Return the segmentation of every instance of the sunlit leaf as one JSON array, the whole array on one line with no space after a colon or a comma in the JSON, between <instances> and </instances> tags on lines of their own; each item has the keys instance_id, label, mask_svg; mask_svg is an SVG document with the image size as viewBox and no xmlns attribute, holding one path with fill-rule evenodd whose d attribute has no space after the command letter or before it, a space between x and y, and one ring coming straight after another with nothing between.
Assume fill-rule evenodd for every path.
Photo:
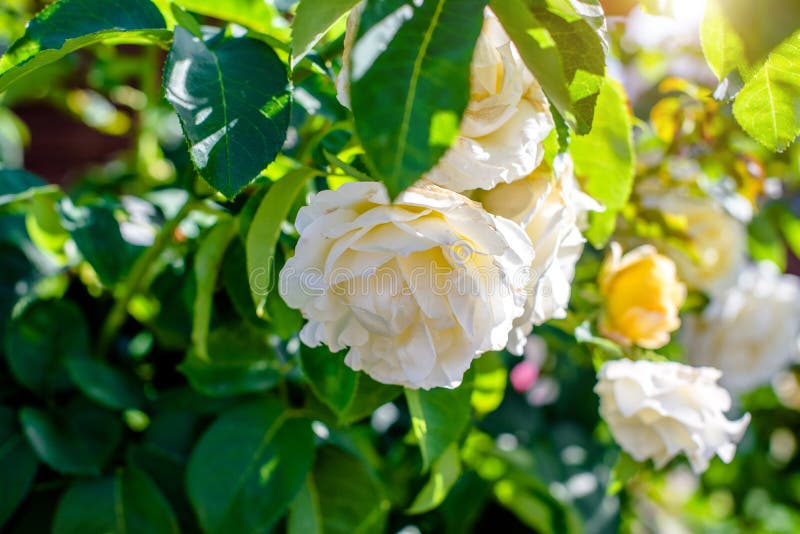
<instances>
[{"instance_id":1,"label":"sunlit leaf","mask_svg":"<svg viewBox=\"0 0 800 534\"><path fill-rule=\"evenodd\" d=\"M201 176L216 189L231 199L276 157L286 137L291 99L286 68L270 46L259 40L247 37L229 37L222 30L204 41L178 25L165 68L164 87L167 99L176 110L189 145L191 158Z\"/></svg>"}]
</instances>

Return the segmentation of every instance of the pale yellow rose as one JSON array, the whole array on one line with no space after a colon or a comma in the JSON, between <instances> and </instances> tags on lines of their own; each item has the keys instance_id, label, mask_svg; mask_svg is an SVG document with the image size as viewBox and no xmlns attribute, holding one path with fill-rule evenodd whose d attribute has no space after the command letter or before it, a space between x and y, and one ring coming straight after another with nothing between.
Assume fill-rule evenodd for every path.
<instances>
[{"instance_id":1,"label":"pale yellow rose","mask_svg":"<svg viewBox=\"0 0 800 534\"><path fill-rule=\"evenodd\" d=\"M670 259L658 253L651 245L643 245L623 255L621 247L616 243L612 243L611 252L604 262L599 278L600 291L604 299L604 308L599 327L604 335L626 346L635 344L645 348L656 349L669 342L670 334L680 327L679 310L686 298L686 287L677 279L675 263Z\"/></svg>"}]
</instances>

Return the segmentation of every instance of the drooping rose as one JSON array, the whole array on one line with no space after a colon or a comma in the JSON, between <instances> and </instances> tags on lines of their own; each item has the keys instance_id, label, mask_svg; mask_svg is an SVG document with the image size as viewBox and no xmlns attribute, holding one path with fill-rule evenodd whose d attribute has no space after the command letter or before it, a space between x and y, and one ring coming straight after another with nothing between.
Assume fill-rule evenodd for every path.
<instances>
[{"instance_id":1,"label":"drooping rose","mask_svg":"<svg viewBox=\"0 0 800 534\"><path fill-rule=\"evenodd\" d=\"M800 279L792 275L784 275L769 261L746 267L740 274L736 284L712 299L701 315L686 318L681 334L688 357L693 364L714 366L722 371L721 384L733 392L744 392L769 382L776 374L796 360L800 352Z\"/></svg>"},{"instance_id":2,"label":"drooping rose","mask_svg":"<svg viewBox=\"0 0 800 534\"><path fill-rule=\"evenodd\" d=\"M721 374L718 370L707 367L696 368L672 362L633 361L624 359L607 362L600 368L595 392L600 396L600 412L617 443L637 461L653 460L657 468L663 467L679 453L685 454L696 474L705 471L715 454L728 464L735 454L736 445L744 434L750 419L749 413L734 421L728 420L723 413L731 408L731 399L728 392L716 384Z\"/></svg>"},{"instance_id":3,"label":"drooping rose","mask_svg":"<svg viewBox=\"0 0 800 534\"><path fill-rule=\"evenodd\" d=\"M670 340L670 333L678 329L680 324L678 313L686 297L686 288L677 278L675 265L672 260L660 254L651 245L644 245L630 251L623 256L621 247L616 243L612 243L611 250L601 269L598 280L600 292L604 299L604 307L599 326L602 334L625 346L636 345L652 349L664 346Z\"/></svg>"},{"instance_id":4,"label":"drooping rose","mask_svg":"<svg viewBox=\"0 0 800 534\"><path fill-rule=\"evenodd\" d=\"M526 178L507 184L500 184L489 191L478 191L475 196L490 213L508 218L522 225L534 246L535 256L531 268L531 286L522 316L516 319L509 339L508 350L517 355L521 354L534 325L539 325L550 319L565 317L576 263L580 257L585 240L580 230L587 211L598 211L603 208L590 197L581 191L575 178L571 159L566 155L556 158L553 169L546 165L541 166Z\"/></svg>"},{"instance_id":5,"label":"drooping rose","mask_svg":"<svg viewBox=\"0 0 800 534\"><path fill-rule=\"evenodd\" d=\"M300 333L301 340L310 347L324 343L333 351L349 349L345 361L352 369L363 370L378 381L414 388L457 387L471 361L482 352L504 348L514 319L522 314L528 270L533 254L529 239L517 224L485 212L480 205L463 196L429 183L411 187L390 203L385 187L377 182L346 183L337 190L318 193L298 214L296 227L300 235L295 254L280 273L280 293L289 305L300 310L308 321Z\"/></svg>"},{"instance_id":6,"label":"drooping rose","mask_svg":"<svg viewBox=\"0 0 800 534\"><path fill-rule=\"evenodd\" d=\"M688 246L692 254L668 242L657 242L658 246L676 263L680 277L689 287L701 290L712 294L725 289L735 282L737 274L743 266L746 258L746 229L743 224L731 216L713 199L709 197L693 195L679 189L665 191L645 186L640 193L641 202L644 207L658 210L678 223L684 228L689 241Z\"/></svg>"},{"instance_id":7,"label":"drooping rose","mask_svg":"<svg viewBox=\"0 0 800 534\"><path fill-rule=\"evenodd\" d=\"M474 189L490 189L499 183L507 183L527 176L541 163L543 155L543 141L554 127L547 100L539 84L524 64L519 53L492 11L486 8L484 24L477 42L471 65L471 96L460 125L460 135L434 168L427 173L426 178L443 187L457 192ZM343 54L343 66L337 81L338 100L349 108L349 72L358 24L363 8L363 2L353 9L348 18Z\"/></svg>"}]
</instances>

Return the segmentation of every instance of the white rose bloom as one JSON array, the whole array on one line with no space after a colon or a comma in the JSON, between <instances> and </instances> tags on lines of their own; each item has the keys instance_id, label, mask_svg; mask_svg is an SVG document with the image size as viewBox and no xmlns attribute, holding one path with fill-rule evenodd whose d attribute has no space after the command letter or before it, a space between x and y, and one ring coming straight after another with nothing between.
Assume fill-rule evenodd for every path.
<instances>
[{"instance_id":1,"label":"white rose bloom","mask_svg":"<svg viewBox=\"0 0 800 534\"><path fill-rule=\"evenodd\" d=\"M540 167L526 178L507 184L500 184L490 191L476 193L476 197L488 212L516 221L524 228L534 247L535 255L531 268L531 282L523 314L515 320L507 348L514 354L521 355L528 337L535 325L539 325L550 319L565 317L576 264L582 252L585 240L581 232L587 210L601 211L602 207L593 199L581 191L574 175L572 161L566 154L555 159L555 172L547 166Z\"/></svg>"},{"instance_id":2,"label":"white rose bloom","mask_svg":"<svg viewBox=\"0 0 800 534\"><path fill-rule=\"evenodd\" d=\"M673 362L634 361L623 359L607 362L600 368L595 392L600 396L600 412L617 443L637 461L653 460L657 468L661 468L682 451L686 456L696 474L706 470L711 459L717 454L727 464L735 456L736 445L744 434L750 419L749 413L735 421L728 420L723 414L731 408L731 399L728 392L716 384L721 372L709 367L696 368Z\"/></svg>"},{"instance_id":3,"label":"white rose bloom","mask_svg":"<svg viewBox=\"0 0 800 534\"><path fill-rule=\"evenodd\" d=\"M384 186L376 182L352 182L334 191L319 192L298 214L296 224L300 237L295 254L280 273L280 292L289 306L300 309L308 322L300 332L301 341L312 347L324 342L333 352L349 348L345 361L353 370L363 370L379 382L402 385L411 388L456 387L473 359L484 351L501 349L506 344L513 320L522 313L528 266L534 257L530 241L518 224L486 213L478 204L461 195L428 183L411 187L391 203Z\"/></svg>"},{"instance_id":4,"label":"white rose bloom","mask_svg":"<svg viewBox=\"0 0 800 534\"><path fill-rule=\"evenodd\" d=\"M701 315L685 318L682 336L690 362L699 365L709 365L719 368L723 374L720 383L733 392L744 392L771 381L774 376L798 358L800 337L800 278L792 275L784 275L769 261L746 267L740 274L735 286L714 297Z\"/></svg>"},{"instance_id":5,"label":"white rose bloom","mask_svg":"<svg viewBox=\"0 0 800 534\"><path fill-rule=\"evenodd\" d=\"M543 142L554 127L547 100L540 86L523 62L516 48L491 10L486 8L483 28L477 42L471 65L471 96L460 126L460 133L453 145L426 176L428 180L451 190L490 189L499 183L507 183L528 176L540 163L543 156ZM338 98L342 104L349 107L349 79L350 57L363 4L359 4L348 17L343 56L343 66L337 82Z\"/></svg>"},{"instance_id":6,"label":"white rose bloom","mask_svg":"<svg viewBox=\"0 0 800 534\"><path fill-rule=\"evenodd\" d=\"M713 198L694 196L682 190L654 191L640 189L641 202L644 207L655 209L673 217L683 219L690 246L697 255L691 258L687 252L668 243L659 243L659 247L676 263L681 279L689 286L712 294L721 291L733 284L746 259L746 231L745 226L728 214Z\"/></svg>"}]
</instances>

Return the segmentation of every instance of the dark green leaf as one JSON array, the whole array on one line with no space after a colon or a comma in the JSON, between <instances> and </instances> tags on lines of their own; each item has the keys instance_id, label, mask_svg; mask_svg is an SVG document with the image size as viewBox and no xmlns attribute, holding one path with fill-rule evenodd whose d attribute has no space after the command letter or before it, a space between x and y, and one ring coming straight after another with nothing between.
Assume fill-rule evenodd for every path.
<instances>
[{"instance_id":1,"label":"dark green leaf","mask_svg":"<svg viewBox=\"0 0 800 534\"><path fill-rule=\"evenodd\" d=\"M0 169L0 207L15 201L26 192L40 188L46 185L44 181L37 176L20 169Z\"/></svg>"},{"instance_id":2,"label":"dark green leaf","mask_svg":"<svg viewBox=\"0 0 800 534\"><path fill-rule=\"evenodd\" d=\"M144 395L141 387L133 377L101 361L84 357L68 359L66 363L70 378L87 397L108 408L120 410L141 408L144 403Z\"/></svg>"},{"instance_id":3,"label":"dark green leaf","mask_svg":"<svg viewBox=\"0 0 800 534\"><path fill-rule=\"evenodd\" d=\"M594 212L590 218L591 223L589 231L594 245L599 248L610 237L613 224L609 229L608 221L614 222L616 213L623 208L629 197L633 186L635 159L632 131L633 127L624 90L618 82L607 78L597 98L597 107L591 132L583 136L573 136L570 145L570 152L574 161L576 175L580 179L585 191L604 206L606 211L601 217L595 218Z\"/></svg>"},{"instance_id":4,"label":"dark green leaf","mask_svg":"<svg viewBox=\"0 0 800 534\"><path fill-rule=\"evenodd\" d=\"M205 180L230 199L258 175L277 155L284 141L289 122L290 94L286 68L270 46L259 40L246 37L229 37L222 31L204 41L181 27L176 27L174 41L166 62L164 78L166 97L176 110L189 144L192 160Z\"/></svg>"},{"instance_id":5,"label":"dark green leaf","mask_svg":"<svg viewBox=\"0 0 800 534\"><path fill-rule=\"evenodd\" d=\"M722 10L731 27L741 39L747 60L752 64L757 64L780 43L797 31L800 26L800 4L795 0L722 0Z\"/></svg>"},{"instance_id":6,"label":"dark green leaf","mask_svg":"<svg viewBox=\"0 0 800 534\"><path fill-rule=\"evenodd\" d=\"M523 60L542 86L544 92L570 126L581 135L590 132L597 96L603 84L605 68L605 55L600 37L590 23L578 14L569 2L554 0L539 2L524 0L492 0L490 5L519 50Z\"/></svg>"},{"instance_id":7,"label":"dark green leaf","mask_svg":"<svg viewBox=\"0 0 800 534\"><path fill-rule=\"evenodd\" d=\"M384 532L389 503L384 496L384 491L363 461L335 447L325 446L317 451L317 456L311 476L293 504L287 531L291 534L364 534L376 532Z\"/></svg>"},{"instance_id":8,"label":"dark green leaf","mask_svg":"<svg viewBox=\"0 0 800 534\"><path fill-rule=\"evenodd\" d=\"M470 63L476 42L482 26L485 0L439 0L412 4L399 0L367 3L359 23L358 38L353 49L350 73L350 94L356 129L374 172L386 185L392 198L417 180L436 163L453 142L458 132L458 126L469 99Z\"/></svg>"},{"instance_id":9,"label":"dark green leaf","mask_svg":"<svg viewBox=\"0 0 800 534\"><path fill-rule=\"evenodd\" d=\"M227 396L267 390L276 384L281 377L280 365L271 346L267 343L266 333L242 322L233 326L223 326L212 330L208 337L206 358L191 350L179 368L186 376L194 389L207 395L216 396Z\"/></svg>"},{"instance_id":10,"label":"dark green leaf","mask_svg":"<svg viewBox=\"0 0 800 534\"><path fill-rule=\"evenodd\" d=\"M157 7L150 0L109 0L99 3L94 0L61 0L48 6L29 23L23 36L12 44L0 61L0 92L4 91L15 80L36 69L53 62L75 50L101 41L113 40L118 43L166 43L169 38L164 19Z\"/></svg>"},{"instance_id":11,"label":"dark green leaf","mask_svg":"<svg viewBox=\"0 0 800 534\"><path fill-rule=\"evenodd\" d=\"M53 534L118 534L135 533L162 534L179 532L178 525L174 514L168 502L154 483L145 473L134 467L127 467L118 470L114 476L76 482L63 496L58 506L53 525Z\"/></svg>"},{"instance_id":12,"label":"dark green leaf","mask_svg":"<svg viewBox=\"0 0 800 534\"><path fill-rule=\"evenodd\" d=\"M300 350L300 359L303 370L315 395L329 406L336 414L343 414L354 399L359 378L359 374L348 367L344 362L344 353L333 354L324 347L310 348L303 345Z\"/></svg>"},{"instance_id":13,"label":"dark green leaf","mask_svg":"<svg viewBox=\"0 0 800 534\"><path fill-rule=\"evenodd\" d=\"M38 467L38 460L25 439L18 430L18 426L14 412L6 407L0 405L0 474L0 497L0 528L6 523L14 511L28 492L35 477Z\"/></svg>"},{"instance_id":14,"label":"dark green leaf","mask_svg":"<svg viewBox=\"0 0 800 534\"><path fill-rule=\"evenodd\" d=\"M456 389L439 388L428 390L416 390L406 389L405 394L411 418L413 431L419 442L425 471L438 460L451 444L458 440L470 422L470 395L471 389L463 385Z\"/></svg>"},{"instance_id":15,"label":"dark green leaf","mask_svg":"<svg viewBox=\"0 0 800 534\"><path fill-rule=\"evenodd\" d=\"M279 237L281 224L286 218L295 199L307 182L317 171L305 167L290 172L272 185L260 204L250 224L246 240L247 269L252 297L259 315L263 315L266 299L272 289L276 245Z\"/></svg>"},{"instance_id":16,"label":"dark green leaf","mask_svg":"<svg viewBox=\"0 0 800 534\"><path fill-rule=\"evenodd\" d=\"M13 318L9 324L5 341L5 350L10 369L16 380L38 394L51 394L68 388L70 383L65 366L67 359L88 357L89 351L89 342L87 326L81 310L70 301L36 301L23 310L19 316Z\"/></svg>"},{"instance_id":17,"label":"dark green leaf","mask_svg":"<svg viewBox=\"0 0 800 534\"><path fill-rule=\"evenodd\" d=\"M36 408L25 407L20 410L19 417L26 437L41 460L57 471L66 474L99 475L102 469L121 438L121 426L118 419L111 413L88 404L76 403L56 417Z\"/></svg>"},{"instance_id":18,"label":"dark green leaf","mask_svg":"<svg viewBox=\"0 0 800 534\"><path fill-rule=\"evenodd\" d=\"M300 489L313 462L314 438L308 421L290 418L285 406L273 399L262 399L235 408L223 414L201 438L189 461L187 476L187 490L203 529L210 534L236 532L246 534L265 531L281 517Z\"/></svg>"},{"instance_id":19,"label":"dark green leaf","mask_svg":"<svg viewBox=\"0 0 800 534\"><path fill-rule=\"evenodd\" d=\"M76 206L68 199L64 199L59 205L64 227L70 234L84 259L92 266L103 284L110 287L120 281L129 271L144 248L133 245L124 239L114 212L118 206L103 203L86 206Z\"/></svg>"},{"instance_id":20,"label":"dark green leaf","mask_svg":"<svg viewBox=\"0 0 800 534\"><path fill-rule=\"evenodd\" d=\"M349 10L361 0L303 0L298 7L292 25L292 66L294 67L316 44L333 25Z\"/></svg>"}]
</instances>

